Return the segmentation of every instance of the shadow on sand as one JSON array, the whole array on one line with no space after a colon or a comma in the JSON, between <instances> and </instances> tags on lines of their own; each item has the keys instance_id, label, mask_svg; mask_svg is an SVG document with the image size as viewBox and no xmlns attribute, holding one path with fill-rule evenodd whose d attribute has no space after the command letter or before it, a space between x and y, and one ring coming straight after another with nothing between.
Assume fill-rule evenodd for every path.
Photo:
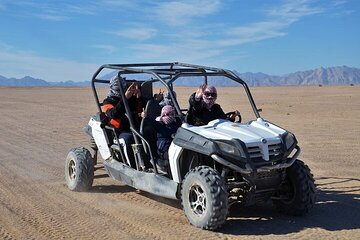
<instances>
[{"instance_id":1,"label":"shadow on sand","mask_svg":"<svg viewBox=\"0 0 360 240\"><path fill-rule=\"evenodd\" d=\"M137 190L133 188L111 179L107 173L103 165L98 165L95 167L94 182L98 182L96 181L101 180L101 184L94 185L91 189L90 192L97 193L122 193L133 192Z\"/></svg>"},{"instance_id":2,"label":"shadow on sand","mask_svg":"<svg viewBox=\"0 0 360 240\"><path fill-rule=\"evenodd\" d=\"M360 179L350 178L326 177L316 178L317 188L317 199L314 208L307 214L303 216L288 216L277 212L270 202L262 205L244 207L238 203L231 206L229 215L227 221L224 225L218 232L235 235L283 235L301 231L307 228L319 228L331 231L360 229ZM115 193L136 192L141 195L153 200L181 210L181 201L163 198L146 192L137 190L131 187L124 185L115 185L100 185L94 186L91 192L106 193ZM96 178L103 178L108 177L107 174L101 174Z\"/></svg>"},{"instance_id":3,"label":"shadow on sand","mask_svg":"<svg viewBox=\"0 0 360 240\"><path fill-rule=\"evenodd\" d=\"M226 223L220 232L229 234L240 235L266 235L270 234L279 235L298 232L306 228L319 228L331 231L360 229L360 179L348 178L324 177L315 180L322 183L317 184L317 200L315 206L307 215L298 217L294 216L287 216L276 212L275 208L272 207L271 203L259 206L242 207L234 204L230 210L230 214ZM336 187L344 183L348 183L346 187Z\"/></svg>"}]
</instances>

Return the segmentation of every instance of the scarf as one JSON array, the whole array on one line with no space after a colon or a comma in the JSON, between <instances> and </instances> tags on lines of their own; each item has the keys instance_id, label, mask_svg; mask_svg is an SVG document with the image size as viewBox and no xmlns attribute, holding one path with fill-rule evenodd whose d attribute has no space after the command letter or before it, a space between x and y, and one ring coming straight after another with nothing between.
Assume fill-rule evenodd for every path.
<instances>
[{"instance_id":1,"label":"scarf","mask_svg":"<svg viewBox=\"0 0 360 240\"><path fill-rule=\"evenodd\" d=\"M174 105L171 98L169 93L167 92L166 91L163 95L163 99L159 102L159 105L163 107L167 105L172 105L172 106ZM173 90L174 97L176 98L176 94Z\"/></svg>"},{"instance_id":2,"label":"scarf","mask_svg":"<svg viewBox=\"0 0 360 240\"><path fill-rule=\"evenodd\" d=\"M213 86L207 86L203 93L202 98L204 106L209 110L210 110L215 103L215 102L217 98L217 91L215 87Z\"/></svg>"},{"instance_id":3,"label":"scarf","mask_svg":"<svg viewBox=\"0 0 360 240\"><path fill-rule=\"evenodd\" d=\"M117 80L119 79L117 75L116 75L112 77L110 81L110 89L107 94L108 97L121 97L120 94L120 88L119 81L122 85L125 92L126 90L126 82L122 79L124 78L120 78L120 81Z\"/></svg>"},{"instance_id":4,"label":"scarf","mask_svg":"<svg viewBox=\"0 0 360 240\"><path fill-rule=\"evenodd\" d=\"M175 109L171 105L167 105L163 107L161 111L161 115L156 118L156 121L161 121L166 124L166 125L171 123L175 121Z\"/></svg>"}]
</instances>

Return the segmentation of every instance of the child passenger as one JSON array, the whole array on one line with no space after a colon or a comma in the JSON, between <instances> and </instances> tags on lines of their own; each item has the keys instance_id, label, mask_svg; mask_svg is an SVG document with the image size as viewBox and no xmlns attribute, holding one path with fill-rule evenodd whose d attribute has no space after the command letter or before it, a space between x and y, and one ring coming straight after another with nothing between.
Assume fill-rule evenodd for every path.
<instances>
[{"instance_id":1,"label":"child passenger","mask_svg":"<svg viewBox=\"0 0 360 240\"><path fill-rule=\"evenodd\" d=\"M170 105L165 105L167 106L162 107L160 116L159 116L154 120L145 115L144 117L150 121L152 129L154 130L154 136L147 140L150 142L152 155L156 160L158 167L159 172L167 172L168 165L169 165L167 157L167 153L172 141L174 135L179 127L176 121L175 115L175 111L174 107ZM156 146L152 145L156 142Z\"/></svg>"},{"instance_id":2,"label":"child passenger","mask_svg":"<svg viewBox=\"0 0 360 240\"><path fill-rule=\"evenodd\" d=\"M156 118L155 126L157 133L157 141L158 155L163 156L168 150L172 141L173 133L174 135L179 127L176 121L175 114L175 110L173 106L169 105L165 105L162 109L161 111L161 115Z\"/></svg>"}]
</instances>

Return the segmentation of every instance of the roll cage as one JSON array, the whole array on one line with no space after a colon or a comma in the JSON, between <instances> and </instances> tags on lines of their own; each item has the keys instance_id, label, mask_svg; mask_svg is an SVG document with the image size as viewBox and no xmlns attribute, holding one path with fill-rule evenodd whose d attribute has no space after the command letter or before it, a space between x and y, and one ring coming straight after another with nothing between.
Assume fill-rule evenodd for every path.
<instances>
[{"instance_id":1,"label":"roll cage","mask_svg":"<svg viewBox=\"0 0 360 240\"><path fill-rule=\"evenodd\" d=\"M151 83L150 95L149 98L152 97L152 83L159 82L166 88L174 104L174 106L178 116L181 120L181 122L185 122L185 116L182 112L176 98L173 93L173 83L178 79L182 77L204 77L204 82L206 85L208 81L208 77L217 76L222 76L232 80L242 85L244 88L256 118L260 117L259 111L257 108L248 86L242 79L230 70L184 63L174 62L170 63L146 63L124 64L105 64L99 67L99 69L93 75L91 83L92 89L100 116L102 113L101 104L95 84L98 83L110 83L110 80L105 79L101 74L104 69L117 72L118 79L125 79L127 75L146 74L152 76L146 80L130 80L132 81L136 81L140 83L142 88ZM144 140L143 136L138 132L135 126L128 103L125 96L125 90L119 82L121 97L123 101L127 116L130 124L130 128L133 133L136 143L140 143L139 138Z\"/></svg>"}]
</instances>

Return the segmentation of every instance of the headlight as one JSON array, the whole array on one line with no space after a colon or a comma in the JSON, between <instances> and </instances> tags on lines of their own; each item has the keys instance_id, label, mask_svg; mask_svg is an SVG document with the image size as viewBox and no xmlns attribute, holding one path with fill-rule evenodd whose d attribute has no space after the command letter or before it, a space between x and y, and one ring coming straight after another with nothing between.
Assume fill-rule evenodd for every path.
<instances>
[{"instance_id":1,"label":"headlight","mask_svg":"<svg viewBox=\"0 0 360 240\"><path fill-rule=\"evenodd\" d=\"M236 148L236 146L231 145L227 143L221 142L216 142L221 151L225 153L230 155L234 155L240 157L241 157L240 151Z\"/></svg>"},{"instance_id":2,"label":"headlight","mask_svg":"<svg viewBox=\"0 0 360 240\"><path fill-rule=\"evenodd\" d=\"M295 138L293 134L292 133L288 133L285 138L285 141L286 149L288 149L293 146L293 145L295 142Z\"/></svg>"}]
</instances>

